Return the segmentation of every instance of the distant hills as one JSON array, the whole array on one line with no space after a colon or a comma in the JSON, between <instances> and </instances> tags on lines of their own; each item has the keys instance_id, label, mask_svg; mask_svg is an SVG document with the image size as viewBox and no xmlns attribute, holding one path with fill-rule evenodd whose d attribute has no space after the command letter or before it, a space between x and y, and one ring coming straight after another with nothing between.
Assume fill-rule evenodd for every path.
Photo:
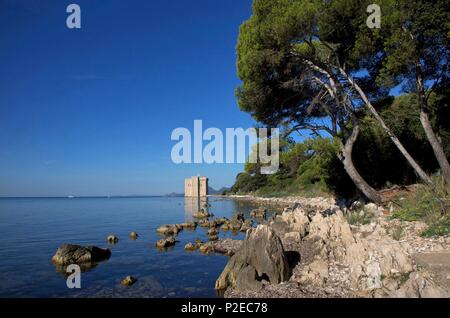
<instances>
[{"instance_id":1,"label":"distant hills","mask_svg":"<svg viewBox=\"0 0 450 318\"><path fill-rule=\"evenodd\" d=\"M215 195L221 194L225 191L227 191L231 188L225 187L223 187L217 190L209 186L208 189L208 194ZM183 197L184 195L184 193L179 193L174 192L164 195L167 197Z\"/></svg>"}]
</instances>

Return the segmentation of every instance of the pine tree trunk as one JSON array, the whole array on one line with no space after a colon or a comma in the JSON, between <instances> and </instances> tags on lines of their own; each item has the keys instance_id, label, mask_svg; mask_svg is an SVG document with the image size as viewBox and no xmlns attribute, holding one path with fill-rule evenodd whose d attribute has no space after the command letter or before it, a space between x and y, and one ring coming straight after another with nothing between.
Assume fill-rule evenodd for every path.
<instances>
[{"instance_id":1,"label":"pine tree trunk","mask_svg":"<svg viewBox=\"0 0 450 318\"><path fill-rule=\"evenodd\" d=\"M427 101L425 95L425 90L423 84L422 76L418 73L416 81L416 86L419 97L420 105L421 109L420 116L420 121L425 132L427 138L432 148L441 170L442 175L446 181L450 180L450 165L447 159L444 151L442 146L433 130L429 117Z\"/></svg>"},{"instance_id":2,"label":"pine tree trunk","mask_svg":"<svg viewBox=\"0 0 450 318\"><path fill-rule=\"evenodd\" d=\"M431 179L412 157L409 153L404 147L400 141L396 136L385 123L384 121L370 102L364 92L354 80L342 69L340 69L341 73L349 82L355 89L369 110L372 114L377 120L380 124L383 129L405 158L417 174L425 183L429 184L433 184Z\"/></svg>"},{"instance_id":3,"label":"pine tree trunk","mask_svg":"<svg viewBox=\"0 0 450 318\"><path fill-rule=\"evenodd\" d=\"M359 134L359 126L355 125L349 138L345 142L344 146L342 147L341 152L337 155L343 164L345 170L355 185L368 199L377 204L381 204L382 202L381 198L377 191L370 186L359 173L354 165L352 158L352 153L354 144Z\"/></svg>"}]
</instances>

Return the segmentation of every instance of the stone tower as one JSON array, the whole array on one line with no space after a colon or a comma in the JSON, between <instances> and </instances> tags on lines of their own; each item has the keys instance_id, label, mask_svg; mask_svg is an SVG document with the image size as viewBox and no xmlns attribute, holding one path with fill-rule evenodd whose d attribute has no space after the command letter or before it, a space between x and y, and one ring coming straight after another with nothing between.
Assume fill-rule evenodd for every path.
<instances>
[{"instance_id":1,"label":"stone tower","mask_svg":"<svg viewBox=\"0 0 450 318\"><path fill-rule=\"evenodd\" d=\"M207 196L208 194L208 177L203 177L195 176L184 180L186 181L185 182L185 196L188 197L198 197Z\"/></svg>"}]
</instances>

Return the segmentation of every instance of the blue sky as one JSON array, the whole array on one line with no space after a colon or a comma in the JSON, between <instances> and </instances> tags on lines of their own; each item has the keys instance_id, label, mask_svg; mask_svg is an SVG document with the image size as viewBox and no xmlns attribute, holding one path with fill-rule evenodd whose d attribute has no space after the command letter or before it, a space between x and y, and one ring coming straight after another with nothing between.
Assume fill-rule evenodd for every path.
<instances>
[{"instance_id":1,"label":"blue sky","mask_svg":"<svg viewBox=\"0 0 450 318\"><path fill-rule=\"evenodd\" d=\"M183 192L183 178L197 174L208 175L212 187L230 186L243 167L239 164L217 165L196 164L176 165L171 162L170 153L175 142L170 140L171 131L178 126L192 129L194 119L203 119L203 127L251 127L254 123L249 115L239 111L233 91L239 85L235 65L235 49L239 25L251 15L251 0L136 1L91 0L61 1L1 0L0 8L0 196L37 196L163 194L174 191ZM66 28L66 6L75 2L81 6L82 28L78 30Z\"/></svg>"}]
</instances>

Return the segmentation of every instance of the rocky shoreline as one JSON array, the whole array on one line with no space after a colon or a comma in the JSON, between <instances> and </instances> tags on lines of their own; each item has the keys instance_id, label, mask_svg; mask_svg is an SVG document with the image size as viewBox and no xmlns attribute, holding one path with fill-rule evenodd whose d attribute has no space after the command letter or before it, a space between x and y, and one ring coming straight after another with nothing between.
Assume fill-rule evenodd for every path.
<instances>
[{"instance_id":1,"label":"rocky shoreline","mask_svg":"<svg viewBox=\"0 0 450 318\"><path fill-rule=\"evenodd\" d=\"M373 204L352 204L350 209L339 205L331 198L314 198L310 199L293 197L283 198L261 198L250 196L232 196L235 200L250 200L263 204L276 204L284 207L284 211L276 216L265 225L259 225L257 230L275 234L280 239L285 255L298 255L299 261L290 264L290 277L280 282L259 279L266 273L258 272L253 276L256 283L249 283L249 275L237 274L225 290L225 297L450 297L450 237L426 238L419 236L426 226L423 222L407 222L390 219L388 210ZM351 214L366 215L371 219L364 224L350 224L347 217ZM279 259L256 257L254 249L247 249L246 259L256 258L262 262L284 263ZM236 260L232 258L216 284L220 283L223 275L229 272L230 262L236 269ZM243 246L253 239L252 231L248 231ZM267 245L270 240L266 238Z\"/></svg>"},{"instance_id":2,"label":"rocky shoreline","mask_svg":"<svg viewBox=\"0 0 450 318\"><path fill-rule=\"evenodd\" d=\"M323 297L450 297L450 237L435 237L427 238L420 235L428 226L422 222L408 222L390 218L391 208L376 205L372 203L354 202L348 205L339 204L332 198L308 198L298 197L266 198L232 195L227 198L254 202L259 207L250 211L250 218L245 219L242 212L235 213L231 219L223 217L217 219L204 208L196 213L193 221L177 224L162 225L155 231L163 237L155 243L156 249L167 250L177 243L177 235L184 230L194 230L199 226L207 229L208 240L204 242L197 240L183 246L187 253L197 251L203 254L218 253L228 255L230 259L215 283L215 290L226 297L249 297L253 298L274 297L292 298ZM57 251L52 260L58 271L63 272L68 264L79 264L82 270L86 270L111 257L111 250L90 246L86 247L64 243ZM219 231L246 232L245 240L219 239ZM128 275L122 281L122 285L131 286L138 279ZM116 244L120 239L111 233L106 240L111 244ZM276 207L276 212L267 217L267 206ZM138 234L132 231L129 238L136 241Z\"/></svg>"}]
</instances>

